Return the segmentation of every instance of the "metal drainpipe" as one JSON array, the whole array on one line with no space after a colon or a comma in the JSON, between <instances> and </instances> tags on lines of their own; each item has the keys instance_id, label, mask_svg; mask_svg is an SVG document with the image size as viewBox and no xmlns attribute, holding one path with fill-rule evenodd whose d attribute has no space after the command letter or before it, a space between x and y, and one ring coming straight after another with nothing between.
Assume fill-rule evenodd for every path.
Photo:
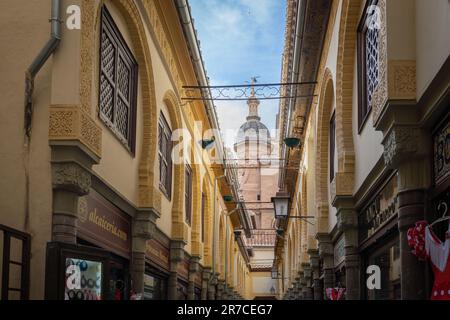
<instances>
[{"instance_id":1,"label":"metal drainpipe","mask_svg":"<svg viewBox=\"0 0 450 320\"><path fill-rule=\"evenodd\" d=\"M25 120L24 124L25 133L29 140L31 133L31 129L33 102L34 79L37 74L53 52L54 52L59 45L61 38L61 13L60 15L61 0L51 0L51 16L50 20L51 24L51 31L50 38L31 64L25 72Z\"/></svg>"}]
</instances>

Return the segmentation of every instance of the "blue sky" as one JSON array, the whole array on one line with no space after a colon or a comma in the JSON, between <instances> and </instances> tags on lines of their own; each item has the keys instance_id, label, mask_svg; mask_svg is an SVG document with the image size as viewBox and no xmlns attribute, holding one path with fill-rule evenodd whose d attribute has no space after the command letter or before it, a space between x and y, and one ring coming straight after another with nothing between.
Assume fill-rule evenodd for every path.
<instances>
[{"instance_id":1,"label":"blue sky","mask_svg":"<svg viewBox=\"0 0 450 320\"><path fill-rule=\"evenodd\" d=\"M211 85L243 84L253 76L259 76L258 83L269 83L280 82L282 52L283 52L286 0L190 0L191 11L201 44L202 54ZM237 130L249 112L245 101L233 102L215 101L220 123L227 145L232 145L233 138L227 129ZM261 101L259 109L262 120L270 130L275 130L275 120L279 102L275 100Z\"/></svg>"}]
</instances>

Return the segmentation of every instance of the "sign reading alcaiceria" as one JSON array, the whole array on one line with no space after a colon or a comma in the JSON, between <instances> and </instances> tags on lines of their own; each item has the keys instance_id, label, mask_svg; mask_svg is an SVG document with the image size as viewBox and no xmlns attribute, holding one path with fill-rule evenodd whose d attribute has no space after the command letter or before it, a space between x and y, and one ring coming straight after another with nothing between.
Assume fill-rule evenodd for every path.
<instances>
[{"instance_id":1,"label":"sign reading alcaiceria","mask_svg":"<svg viewBox=\"0 0 450 320\"><path fill-rule=\"evenodd\" d=\"M88 195L80 198L78 206L78 235L84 239L122 256L129 258L131 245L131 218L93 189L91 189Z\"/></svg>"}]
</instances>

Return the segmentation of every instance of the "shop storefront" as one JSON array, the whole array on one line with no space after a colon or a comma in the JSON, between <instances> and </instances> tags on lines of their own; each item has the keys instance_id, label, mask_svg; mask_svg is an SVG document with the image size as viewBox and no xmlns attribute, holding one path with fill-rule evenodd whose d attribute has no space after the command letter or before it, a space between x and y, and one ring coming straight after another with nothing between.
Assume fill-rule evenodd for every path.
<instances>
[{"instance_id":1,"label":"shop storefront","mask_svg":"<svg viewBox=\"0 0 450 320\"><path fill-rule=\"evenodd\" d=\"M168 279L169 269L169 248L157 240L155 239L147 240L146 247L146 265L144 279L144 300L166 300L167 298Z\"/></svg>"},{"instance_id":2,"label":"shop storefront","mask_svg":"<svg viewBox=\"0 0 450 320\"><path fill-rule=\"evenodd\" d=\"M359 249L362 260L361 263L361 291L362 299L375 300L397 300L401 298L400 272L401 273L400 255L399 236L397 223L398 209L397 193L398 191L398 178L395 172L388 176L375 193L375 195L360 212L359 217ZM379 267L380 273L380 289L371 289L366 286L367 275L366 270L371 266Z\"/></svg>"},{"instance_id":3,"label":"shop storefront","mask_svg":"<svg viewBox=\"0 0 450 320\"><path fill-rule=\"evenodd\" d=\"M335 288L340 289L340 288L344 288L346 283L346 275L344 263L345 253L345 242L344 237L342 234L334 244L334 272Z\"/></svg>"},{"instance_id":4,"label":"shop storefront","mask_svg":"<svg viewBox=\"0 0 450 320\"><path fill-rule=\"evenodd\" d=\"M426 215L426 219L430 225L430 233L437 237L443 244L447 238L450 227L448 218L450 215L450 112L441 117L442 121L436 124L434 132L432 132L433 146L433 173L432 186L429 191ZM450 268L448 264L441 264L442 271L437 271L436 265L441 261L447 261L448 252L441 255L442 259L436 259L432 252L429 256L427 265L426 284L427 284L426 295L432 299L439 299L450 300L450 290L448 290L448 282L441 280L446 278ZM437 247L440 248L440 243Z\"/></svg>"},{"instance_id":5,"label":"shop storefront","mask_svg":"<svg viewBox=\"0 0 450 320\"><path fill-rule=\"evenodd\" d=\"M131 254L131 217L117 207L96 191L91 189L89 194L79 199L78 210L77 244L69 244L57 242L50 242L47 246L46 277L46 299L83 300L124 300L129 299L130 288L129 265Z\"/></svg>"}]
</instances>

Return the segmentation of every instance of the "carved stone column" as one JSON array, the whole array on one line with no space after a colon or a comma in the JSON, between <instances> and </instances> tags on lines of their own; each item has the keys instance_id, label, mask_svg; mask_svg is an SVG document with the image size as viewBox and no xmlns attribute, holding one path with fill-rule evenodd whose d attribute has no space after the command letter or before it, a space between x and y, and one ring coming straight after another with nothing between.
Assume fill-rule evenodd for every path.
<instances>
[{"instance_id":1,"label":"carved stone column","mask_svg":"<svg viewBox=\"0 0 450 320\"><path fill-rule=\"evenodd\" d=\"M154 210L138 210L133 220L132 249L132 258L130 270L132 281L132 291L139 294L143 294L144 292L145 257L146 247L146 242L154 237L156 229L156 220L159 216Z\"/></svg>"},{"instance_id":2,"label":"carved stone column","mask_svg":"<svg viewBox=\"0 0 450 320\"><path fill-rule=\"evenodd\" d=\"M195 277L197 272L198 274L199 270L199 262L200 258L198 257L193 256L190 260L189 265L189 272L188 291L188 295L187 299L190 300L195 300Z\"/></svg>"},{"instance_id":3,"label":"carved stone column","mask_svg":"<svg viewBox=\"0 0 450 320\"><path fill-rule=\"evenodd\" d=\"M398 171L398 201L399 205L398 214L398 222L401 262L401 298L406 300L419 299L426 299L425 282L425 264L417 259L411 252L407 242L407 230L411 227L419 220L424 219L425 213L426 189L431 185L431 161L429 156L430 142L431 140L424 132L417 128L409 126L396 125L391 128L385 136L383 143L384 147L384 159L387 166Z\"/></svg>"},{"instance_id":4,"label":"carved stone column","mask_svg":"<svg viewBox=\"0 0 450 320\"><path fill-rule=\"evenodd\" d=\"M336 196L333 204L337 209L337 223L339 232L343 232L344 242L344 262L346 273L346 300L360 300L360 261L358 251L358 224L357 213L355 209L352 197L344 196Z\"/></svg>"},{"instance_id":5,"label":"carved stone column","mask_svg":"<svg viewBox=\"0 0 450 320\"><path fill-rule=\"evenodd\" d=\"M304 299L303 292L303 287L304 287L306 283L305 281L304 274L303 270L298 272L298 289L297 287L298 293L298 300L302 300Z\"/></svg>"},{"instance_id":6,"label":"carved stone column","mask_svg":"<svg viewBox=\"0 0 450 320\"><path fill-rule=\"evenodd\" d=\"M216 272L215 274L211 274L210 280L208 286L208 300L216 300L216 295L218 280L218 275Z\"/></svg>"},{"instance_id":7,"label":"carved stone column","mask_svg":"<svg viewBox=\"0 0 450 320\"><path fill-rule=\"evenodd\" d=\"M212 271L210 267L205 267L203 268L202 279L201 298L201 300L207 300L208 298L208 286L211 276Z\"/></svg>"},{"instance_id":8,"label":"carved stone column","mask_svg":"<svg viewBox=\"0 0 450 320\"><path fill-rule=\"evenodd\" d=\"M91 174L86 168L75 162L52 163L53 204L52 235L52 241L76 244L77 240L78 201L79 197L88 194L91 186Z\"/></svg>"},{"instance_id":9,"label":"carved stone column","mask_svg":"<svg viewBox=\"0 0 450 320\"><path fill-rule=\"evenodd\" d=\"M326 299L325 290L327 288L331 288L335 286L334 261L334 254L333 245L331 237L328 233L320 233L315 237L318 241L318 245L319 257L323 260L324 287L322 290L322 295L323 299Z\"/></svg>"},{"instance_id":10,"label":"carved stone column","mask_svg":"<svg viewBox=\"0 0 450 320\"><path fill-rule=\"evenodd\" d=\"M311 267L309 263L304 263L303 265L302 263L304 274L305 284L303 287L303 295L305 300L313 300L312 278L312 272Z\"/></svg>"},{"instance_id":11,"label":"carved stone column","mask_svg":"<svg viewBox=\"0 0 450 320\"><path fill-rule=\"evenodd\" d=\"M292 286L293 290L292 288L292 293L294 297L295 300L299 300L298 299L300 293L299 292L299 279L300 281L299 277L296 277L294 282Z\"/></svg>"},{"instance_id":12,"label":"carved stone column","mask_svg":"<svg viewBox=\"0 0 450 320\"><path fill-rule=\"evenodd\" d=\"M313 300L323 300L323 290L320 279L320 261L319 250L317 249L309 249L308 253L310 257L310 262L312 273Z\"/></svg>"},{"instance_id":13,"label":"carved stone column","mask_svg":"<svg viewBox=\"0 0 450 320\"><path fill-rule=\"evenodd\" d=\"M53 106L49 106L49 143L51 147L51 162L53 194L52 241L75 244L77 240L77 230L78 210L85 210L87 206L79 205L79 197L88 194L91 186L91 169L93 164L99 163L101 155L101 129L90 116L83 112L77 105L63 106Z\"/></svg>"},{"instance_id":14,"label":"carved stone column","mask_svg":"<svg viewBox=\"0 0 450 320\"><path fill-rule=\"evenodd\" d=\"M172 240L170 244L170 270L168 282L168 300L178 300L178 285L177 287L178 279L178 273L177 271L179 262L181 262L184 258L184 251L183 249L185 245L183 241L176 240Z\"/></svg>"},{"instance_id":15,"label":"carved stone column","mask_svg":"<svg viewBox=\"0 0 450 320\"><path fill-rule=\"evenodd\" d=\"M216 298L217 300L221 300L223 299L224 289L224 280L218 280L217 285L217 289Z\"/></svg>"}]
</instances>

